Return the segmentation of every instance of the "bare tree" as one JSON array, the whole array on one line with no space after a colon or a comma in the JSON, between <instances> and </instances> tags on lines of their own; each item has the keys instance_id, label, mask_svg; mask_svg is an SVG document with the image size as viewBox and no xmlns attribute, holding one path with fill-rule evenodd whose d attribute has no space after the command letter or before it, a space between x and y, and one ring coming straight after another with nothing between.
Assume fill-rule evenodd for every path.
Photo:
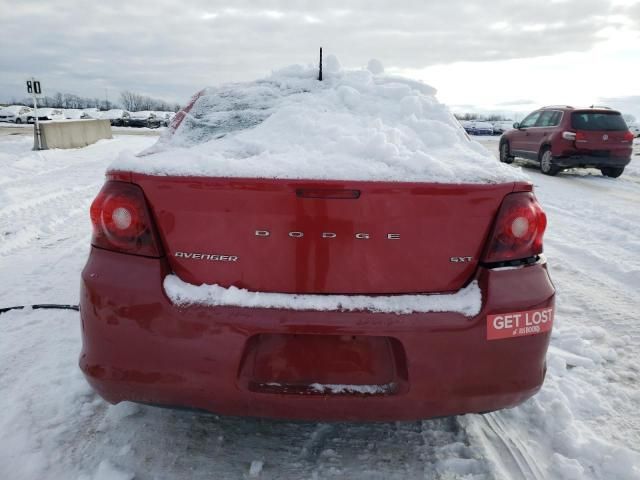
<instances>
[{"instance_id":1,"label":"bare tree","mask_svg":"<svg viewBox=\"0 0 640 480\"><path fill-rule=\"evenodd\" d=\"M70 93L55 92L52 96L45 96L38 100L38 105L42 107L65 108L74 109L93 108L97 108L101 110L107 110L111 108L123 108L129 111L154 110L155 111L172 111L177 112L181 108L179 104L157 99L127 90L120 92L120 105L112 101L108 101L104 99L83 97ZM12 99L12 104L21 103L25 105L33 104L31 98L24 98L20 103L16 99Z\"/></svg>"},{"instance_id":2,"label":"bare tree","mask_svg":"<svg viewBox=\"0 0 640 480\"><path fill-rule=\"evenodd\" d=\"M149 110L164 111L177 111L180 109L180 105L175 103L170 103L163 100L157 99L126 90L121 92L120 97L122 105L126 110L133 111Z\"/></svg>"}]
</instances>

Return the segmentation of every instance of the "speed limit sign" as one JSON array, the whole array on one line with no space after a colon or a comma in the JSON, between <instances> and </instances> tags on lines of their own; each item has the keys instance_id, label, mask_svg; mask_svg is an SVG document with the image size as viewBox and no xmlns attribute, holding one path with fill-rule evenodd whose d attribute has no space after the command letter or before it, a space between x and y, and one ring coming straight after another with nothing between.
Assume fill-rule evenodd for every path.
<instances>
[{"instance_id":1,"label":"speed limit sign","mask_svg":"<svg viewBox=\"0 0 640 480\"><path fill-rule=\"evenodd\" d=\"M36 78L32 78L26 81L27 90L27 93L31 96L36 98L40 98L44 95L42 95L42 90L40 81L35 79Z\"/></svg>"}]
</instances>

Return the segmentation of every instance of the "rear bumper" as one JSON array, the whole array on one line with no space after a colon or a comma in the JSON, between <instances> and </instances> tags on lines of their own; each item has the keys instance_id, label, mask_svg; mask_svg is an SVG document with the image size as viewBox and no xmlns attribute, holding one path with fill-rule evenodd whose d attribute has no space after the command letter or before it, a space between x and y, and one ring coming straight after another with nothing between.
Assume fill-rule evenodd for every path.
<instances>
[{"instance_id":1,"label":"rear bumper","mask_svg":"<svg viewBox=\"0 0 640 480\"><path fill-rule=\"evenodd\" d=\"M554 158L554 164L562 168L595 168L612 167L616 168L625 167L631 160L631 156L604 156L582 155L570 155L572 156L558 157Z\"/></svg>"},{"instance_id":2,"label":"rear bumper","mask_svg":"<svg viewBox=\"0 0 640 480\"><path fill-rule=\"evenodd\" d=\"M484 298L481 313L472 319L456 313L428 313L403 315L363 312L329 312L195 306L177 308L166 298L161 282L168 272L165 261L115 253L93 248L82 275L81 308L83 346L79 364L90 384L102 397L113 403L127 400L147 403L204 409L221 414L283 418L335 420L407 420L473 412L484 412L517 405L537 392L543 382L550 332L501 340L487 341L486 315L553 306L555 292L544 263L508 270L478 269L477 278ZM394 388L382 395L312 393L308 390L285 390L275 385L258 385L252 375L265 377L274 369L293 373L305 362L330 358L333 352L282 350L282 355L271 355L267 370L251 347L264 337L278 340L311 336L349 341L358 337L374 347L368 350L335 351L334 365L343 365L347 374L375 379L379 362L361 356L389 347L391 367L380 378L391 378ZM372 370L355 372L353 365L370 365ZM321 383L334 383L329 372Z\"/></svg>"}]
</instances>

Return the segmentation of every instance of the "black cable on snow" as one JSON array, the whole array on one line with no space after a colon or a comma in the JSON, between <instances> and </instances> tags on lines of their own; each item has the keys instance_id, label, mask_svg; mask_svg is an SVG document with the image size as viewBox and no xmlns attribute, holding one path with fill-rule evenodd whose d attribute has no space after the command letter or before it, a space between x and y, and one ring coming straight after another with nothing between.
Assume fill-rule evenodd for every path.
<instances>
[{"instance_id":1,"label":"black cable on snow","mask_svg":"<svg viewBox=\"0 0 640 480\"><path fill-rule=\"evenodd\" d=\"M20 310L25 308L40 309L63 309L70 310L79 311L79 305L57 304L35 304L33 305L24 305L0 308L0 314L13 310Z\"/></svg>"}]
</instances>

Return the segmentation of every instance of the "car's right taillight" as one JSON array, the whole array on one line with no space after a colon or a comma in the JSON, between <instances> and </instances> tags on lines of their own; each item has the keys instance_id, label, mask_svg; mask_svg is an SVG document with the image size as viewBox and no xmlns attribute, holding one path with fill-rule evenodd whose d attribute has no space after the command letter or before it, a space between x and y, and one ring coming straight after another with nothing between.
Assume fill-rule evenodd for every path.
<instances>
[{"instance_id":1,"label":"car's right taillight","mask_svg":"<svg viewBox=\"0 0 640 480\"><path fill-rule=\"evenodd\" d=\"M152 257L160 257L163 253L141 188L133 184L116 181L107 181L91 206L90 213L93 229L92 244L96 247L131 254Z\"/></svg>"},{"instance_id":2,"label":"car's right taillight","mask_svg":"<svg viewBox=\"0 0 640 480\"><path fill-rule=\"evenodd\" d=\"M532 258L543 252L543 237L547 222L546 216L532 192L519 192L506 195L500 208L486 249L482 259L484 263L499 263Z\"/></svg>"},{"instance_id":3,"label":"car's right taillight","mask_svg":"<svg viewBox=\"0 0 640 480\"><path fill-rule=\"evenodd\" d=\"M626 131L623 136L623 142L631 142L633 141L635 137L634 133L629 130L630 131Z\"/></svg>"}]
</instances>

